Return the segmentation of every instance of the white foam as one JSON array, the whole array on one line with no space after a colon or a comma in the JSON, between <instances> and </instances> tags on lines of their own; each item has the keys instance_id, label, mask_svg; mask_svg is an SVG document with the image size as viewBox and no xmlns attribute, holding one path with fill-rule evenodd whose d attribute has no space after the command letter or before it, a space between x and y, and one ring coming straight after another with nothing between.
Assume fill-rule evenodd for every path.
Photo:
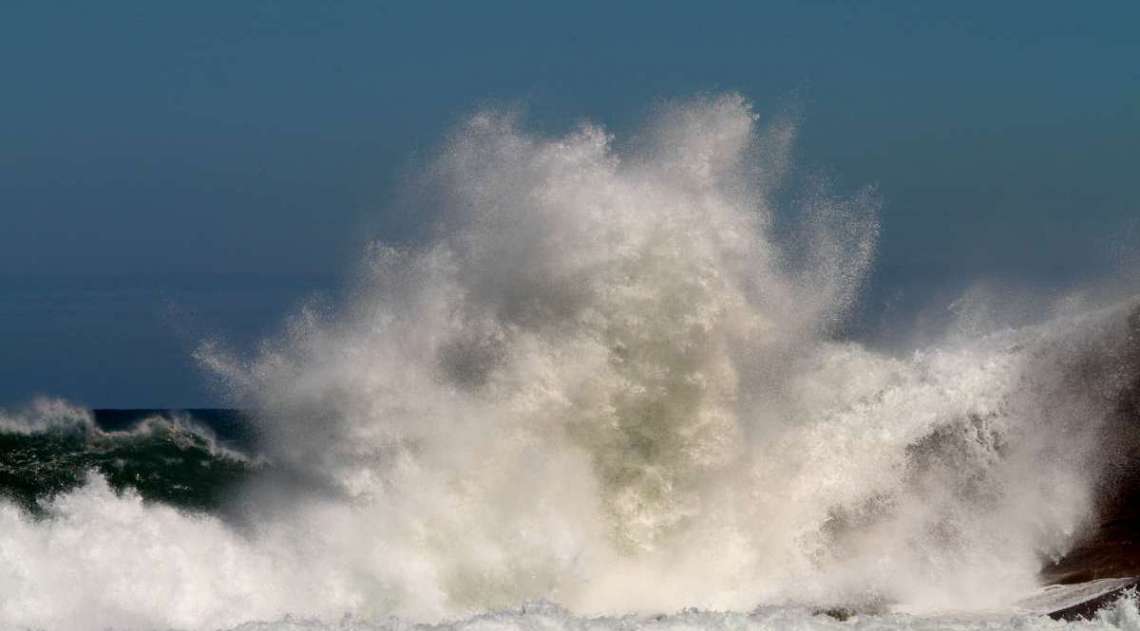
<instances>
[{"instance_id":1,"label":"white foam","mask_svg":"<svg viewBox=\"0 0 1140 631\"><path fill-rule=\"evenodd\" d=\"M854 604L918 613L1000 607L1035 588L1041 557L1062 552L1084 524L1096 471L1089 460L1106 404L1096 389L1073 389L1065 374L1119 328L1115 311L961 341L898 358L831 339L871 260L877 229L872 195L832 198L818 191L801 194L789 240L776 242L772 196L787 165L788 126L763 129L744 100L730 95L667 107L628 150L618 151L605 131L590 125L556 139L528 135L511 115L480 114L459 130L420 183L421 203L434 205L442 218L438 236L417 249L376 248L356 299L333 317L302 312L286 335L246 360L206 346L200 358L229 381L239 402L259 409L270 457L310 489L263 490L250 499L257 527L240 533L220 522L112 496L99 482L59 501L55 520L33 524L4 508L0 619L12 625L210 628L284 615L430 621L460 618L543 599L567 608L534 615L490 614L457 625L471 627L827 628L839 624L788 605ZM574 616L676 611L689 606L746 613L758 605L784 606L756 614L688 614L655 621ZM861 618L867 628L936 627L938 618ZM1050 628L1047 621L1021 620L1022 628Z\"/></svg>"},{"instance_id":2,"label":"white foam","mask_svg":"<svg viewBox=\"0 0 1140 631\"><path fill-rule=\"evenodd\" d=\"M431 629L435 630L476 631L536 630L547 631L624 631L638 630L657 631L721 630L728 631L822 631L839 629L877 631L910 630L971 631L1017 629L1025 631L1050 630L1140 630L1140 617L1134 597L1124 597L1087 620L1061 622L1040 616L1001 614L948 615L916 617L903 614L883 615L857 615L842 621L809 609L770 607L747 613L687 611L670 615L583 618L574 616L555 606L539 603L513 610L486 614L439 625L412 625L396 620L371 623L346 619L336 623L302 620L248 623L239 627L242 631L313 631L332 630L347 631Z\"/></svg>"}]
</instances>

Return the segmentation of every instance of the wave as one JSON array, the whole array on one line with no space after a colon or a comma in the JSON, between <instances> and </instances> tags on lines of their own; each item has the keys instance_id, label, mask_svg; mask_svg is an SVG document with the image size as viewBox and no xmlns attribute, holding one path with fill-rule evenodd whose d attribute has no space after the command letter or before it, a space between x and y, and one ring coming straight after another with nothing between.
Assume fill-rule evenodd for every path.
<instances>
[{"instance_id":1,"label":"wave","mask_svg":"<svg viewBox=\"0 0 1140 631\"><path fill-rule=\"evenodd\" d=\"M526 132L515 114L478 113L456 132L414 185L410 203L439 220L435 235L421 246L374 246L353 299L335 314L304 310L254 357L235 357L216 345L203 345L198 357L252 414L268 469L234 501L241 519L184 513L98 479L49 501L50 519L33 521L15 507L1 507L0 622L55 628L217 628L293 615L321 620L432 622L470 618L473 626L832 626L800 606L881 611L866 626L937 626L937 618L889 617L1002 608L1039 588L1041 567L1065 555L1094 523L1099 498L1134 455L1123 398L1140 380L1140 328L1134 302L1044 317L1036 324L947 340L903 355L883 353L840 336L873 258L878 231L873 190L840 197L821 186L788 193L793 126L775 121L763 127L745 100L732 94L663 107L638 136L620 144L596 125L551 138ZM542 621L522 614L487 614L536 600L558 604ZM684 614L655 622L621 616L700 609L748 613L761 605L762 614Z\"/></svg>"},{"instance_id":2,"label":"wave","mask_svg":"<svg viewBox=\"0 0 1140 631\"><path fill-rule=\"evenodd\" d=\"M35 516L48 516L47 506L54 497L83 485L89 472L97 472L118 492L130 487L147 500L165 502L188 510L219 511L226 493L264 466L265 462L242 452L234 442L220 440L213 430L187 413L148 411L90 411L56 400L41 400L17 414L0 415L0 495L8 497Z\"/></svg>"}]
</instances>

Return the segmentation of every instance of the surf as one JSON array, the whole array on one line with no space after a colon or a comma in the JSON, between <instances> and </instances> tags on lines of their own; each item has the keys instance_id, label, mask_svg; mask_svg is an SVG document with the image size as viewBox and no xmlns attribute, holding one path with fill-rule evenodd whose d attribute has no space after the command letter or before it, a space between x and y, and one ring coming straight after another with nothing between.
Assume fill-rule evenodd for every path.
<instances>
[{"instance_id":1,"label":"surf","mask_svg":"<svg viewBox=\"0 0 1140 631\"><path fill-rule=\"evenodd\" d=\"M772 627L789 621L825 627L837 622L816 612L849 608L891 625L925 624L949 613L1014 611L1013 604L1040 590L1042 566L1062 558L1094 524L1099 496L1130 456L1112 437L1127 435L1128 420L1116 402L1140 377L1133 302L1122 302L893 354L844 338L842 332L872 264L879 228L873 189L837 194L820 185L792 191L794 124L761 120L743 97L725 94L662 106L638 134L623 140L590 123L558 136L530 132L516 112L486 111L473 116L453 133L411 186L405 204L436 222L431 238L412 245L376 244L367 254L353 298L336 310L304 309L253 356L234 355L217 343L203 344L197 357L255 423L259 455L273 465L229 502L226 515L192 514L111 487L98 476L49 502L47 519L32 520L17 506L4 506L0 621L24 627L214 628L293 615L329 620L480 621L528 625L534 614L491 614L532 602L551 603L541 616L556 626L585 624L579 616L605 616L603 624L655 624L648 616L691 608L727 614L681 614L662 623ZM1131 600L1113 610L1128 618Z\"/></svg>"}]
</instances>

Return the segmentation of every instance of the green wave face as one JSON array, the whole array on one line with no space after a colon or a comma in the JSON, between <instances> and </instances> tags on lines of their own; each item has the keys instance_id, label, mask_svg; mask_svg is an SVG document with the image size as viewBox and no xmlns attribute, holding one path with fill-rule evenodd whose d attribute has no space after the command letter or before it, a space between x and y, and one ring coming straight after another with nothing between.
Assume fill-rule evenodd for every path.
<instances>
[{"instance_id":1,"label":"green wave face","mask_svg":"<svg viewBox=\"0 0 1140 631\"><path fill-rule=\"evenodd\" d=\"M94 420L53 425L28 431L0 431L0 494L9 497L34 515L44 516L47 503L55 496L81 486L91 472L103 476L118 493L132 488L145 499L195 511L213 511L219 508L227 495L264 465L219 440L209 427L186 415L154 415L130 420L112 414L108 424L97 423L97 413Z\"/></svg>"}]
</instances>

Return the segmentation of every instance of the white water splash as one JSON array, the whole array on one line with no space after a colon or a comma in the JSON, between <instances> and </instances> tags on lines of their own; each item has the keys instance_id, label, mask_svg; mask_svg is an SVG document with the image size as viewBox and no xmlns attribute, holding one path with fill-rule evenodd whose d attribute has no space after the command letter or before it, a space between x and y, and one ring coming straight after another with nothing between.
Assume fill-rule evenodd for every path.
<instances>
[{"instance_id":1,"label":"white water splash","mask_svg":"<svg viewBox=\"0 0 1140 631\"><path fill-rule=\"evenodd\" d=\"M787 167L791 129L777 125L763 130L742 98L727 95L666 108L625 151L592 125L556 139L528 135L511 115L481 114L462 127L424 177L422 199L442 216L438 237L418 248L376 247L357 297L336 316L302 313L285 336L246 361L207 346L200 357L230 383L239 402L259 410L269 455L292 481L250 492L251 526L239 531L212 517L190 517L113 494L98 482L58 501L55 520L35 523L4 507L0 548L0 620L15 625L210 628L285 615L433 621L468 616L542 599L579 615L677 611L686 607L747 612L759 605L783 606L756 614L687 614L656 621L578 619L560 610L476 617L460 627L826 628L840 623L806 614L795 605L851 605L920 613L1000 607L1035 589L1042 558L1062 553L1087 518L1096 474L1092 458L1112 386L1073 387L1074 369L1094 381L1105 374L1124 319L1113 310L931 348L902 359L832 339L870 263L876 236L873 196L801 195L796 227L777 240L773 196ZM868 628L939 626L937 620L886 616L859 621Z\"/></svg>"}]
</instances>

